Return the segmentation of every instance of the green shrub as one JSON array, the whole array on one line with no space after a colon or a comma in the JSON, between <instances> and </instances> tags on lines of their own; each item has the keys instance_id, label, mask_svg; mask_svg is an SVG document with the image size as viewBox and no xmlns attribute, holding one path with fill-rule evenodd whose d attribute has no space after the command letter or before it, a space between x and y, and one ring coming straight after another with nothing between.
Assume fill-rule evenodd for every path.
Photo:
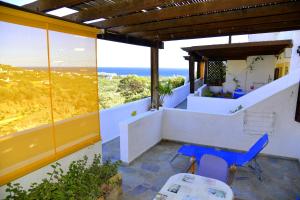
<instances>
[{"instance_id":1,"label":"green shrub","mask_svg":"<svg viewBox=\"0 0 300 200\"><path fill-rule=\"evenodd\" d=\"M172 88L170 80L166 81L168 82L160 82L158 87L159 99L160 102L158 103L162 106L164 102L164 98L169 95L172 95L173 91L171 90L174 88Z\"/></svg>"},{"instance_id":2,"label":"green shrub","mask_svg":"<svg viewBox=\"0 0 300 200\"><path fill-rule=\"evenodd\" d=\"M118 89L117 92L119 92L125 99L125 103L131 102L137 100L150 96L150 83L147 78L143 77L133 76L135 75L130 75L121 79L118 85Z\"/></svg>"},{"instance_id":3,"label":"green shrub","mask_svg":"<svg viewBox=\"0 0 300 200\"><path fill-rule=\"evenodd\" d=\"M202 93L202 96L205 97L212 97L215 95L207 88L205 88Z\"/></svg>"},{"instance_id":4,"label":"green shrub","mask_svg":"<svg viewBox=\"0 0 300 200\"><path fill-rule=\"evenodd\" d=\"M96 154L91 165L87 164L88 159L86 155L83 159L77 161L73 161L70 165L68 170L65 174L58 163L51 165L53 172L47 173L48 177L47 179L43 179L41 183L33 183L28 191L24 190L22 186L18 183L14 184L9 183L6 190L9 194L4 200L51 200L55 199L64 200L74 199L83 200L94 200L101 196L105 195L106 191L102 190L100 186L104 184L107 184L110 178L117 174L120 162L111 163L109 160L101 165L101 156Z\"/></svg>"},{"instance_id":5,"label":"green shrub","mask_svg":"<svg viewBox=\"0 0 300 200\"><path fill-rule=\"evenodd\" d=\"M178 76L179 77L173 77L169 79L170 83L172 87L172 88L176 88L181 86L184 85L185 81L186 80L182 77Z\"/></svg>"}]
</instances>

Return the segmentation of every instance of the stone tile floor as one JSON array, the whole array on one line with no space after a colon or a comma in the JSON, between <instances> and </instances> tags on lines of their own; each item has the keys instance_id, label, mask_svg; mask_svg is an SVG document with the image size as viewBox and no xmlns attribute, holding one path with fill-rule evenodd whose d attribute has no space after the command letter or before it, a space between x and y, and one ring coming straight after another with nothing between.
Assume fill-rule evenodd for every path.
<instances>
[{"instance_id":1,"label":"stone tile floor","mask_svg":"<svg viewBox=\"0 0 300 200\"><path fill-rule=\"evenodd\" d=\"M172 165L168 162L176 153L181 144L167 141L162 141L157 145L150 149L128 166L120 166L120 172L123 177L123 192L122 199L127 200L151 200L165 183L169 177L177 173L185 172L189 162L188 158L180 156L175 159ZM297 196L300 197L300 167L297 161L260 156L258 160L264 172L264 177L263 182L260 182L255 175L246 168L239 168L236 174L232 187L236 198L247 200L295 200ZM105 160L109 159L114 161L120 159L119 152L119 138L114 140L103 145L103 159Z\"/></svg>"}]
</instances>

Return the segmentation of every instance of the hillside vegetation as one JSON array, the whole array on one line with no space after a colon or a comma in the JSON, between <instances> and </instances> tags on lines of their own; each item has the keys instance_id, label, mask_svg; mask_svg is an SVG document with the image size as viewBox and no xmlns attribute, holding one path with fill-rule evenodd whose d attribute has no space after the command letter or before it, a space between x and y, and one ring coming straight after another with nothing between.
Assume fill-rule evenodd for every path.
<instances>
[{"instance_id":1,"label":"hillside vegetation","mask_svg":"<svg viewBox=\"0 0 300 200\"><path fill-rule=\"evenodd\" d=\"M49 74L47 68L39 68L33 69L16 67L0 64L0 136L35 127L52 122L51 106L53 111L53 117L54 121L58 121L87 113L94 112L100 109L110 108L114 106L144 98L150 96L150 77L140 77L132 75L126 76L115 76L111 77L101 76L97 77L95 69L71 69L67 71L57 70L51 72L51 88L49 82ZM184 79L180 77L174 77L170 79L162 77L161 82L171 81L173 87L178 87L184 83ZM99 97L99 105L95 100ZM97 85L99 85L99 93L97 90Z\"/></svg>"}]
</instances>

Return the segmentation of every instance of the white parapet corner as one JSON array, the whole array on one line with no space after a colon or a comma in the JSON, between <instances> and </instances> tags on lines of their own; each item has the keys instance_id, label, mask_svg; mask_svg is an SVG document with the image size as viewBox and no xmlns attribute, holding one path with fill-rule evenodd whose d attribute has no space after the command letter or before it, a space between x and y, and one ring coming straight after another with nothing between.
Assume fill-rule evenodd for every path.
<instances>
[{"instance_id":1,"label":"white parapet corner","mask_svg":"<svg viewBox=\"0 0 300 200\"><path fill-rule=\"evenodd\" d=\"M163 110L157 110L153 111L149 111L121 122L119 125L120 129L120 154L122 162L129 164L131 162L142 154L149 149L161 141L162 136L161 132L162 114Z\"/></svg>"}]
</instances>

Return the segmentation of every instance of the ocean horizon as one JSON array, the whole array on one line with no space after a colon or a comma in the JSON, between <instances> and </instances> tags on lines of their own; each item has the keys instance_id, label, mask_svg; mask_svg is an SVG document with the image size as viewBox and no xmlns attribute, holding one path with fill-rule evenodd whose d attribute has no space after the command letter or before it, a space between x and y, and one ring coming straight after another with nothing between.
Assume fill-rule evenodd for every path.
<instances>
[{"instance_id":1,"label":"ocean horizon","mask_svg":"<svg viewBox=\"0 0 300 200\"><path fill-rule=\"evenodd\" d=\"M150 68L146 68L124 67L98 67L98 72L110 73L114 73L118 75L131 75L129 74L140 76L150 76ZM188 69L180 68L160 68L159 71L159 75L162 76L182 76L187 77L188 75Z\"/></svg>"}]
</instances>

